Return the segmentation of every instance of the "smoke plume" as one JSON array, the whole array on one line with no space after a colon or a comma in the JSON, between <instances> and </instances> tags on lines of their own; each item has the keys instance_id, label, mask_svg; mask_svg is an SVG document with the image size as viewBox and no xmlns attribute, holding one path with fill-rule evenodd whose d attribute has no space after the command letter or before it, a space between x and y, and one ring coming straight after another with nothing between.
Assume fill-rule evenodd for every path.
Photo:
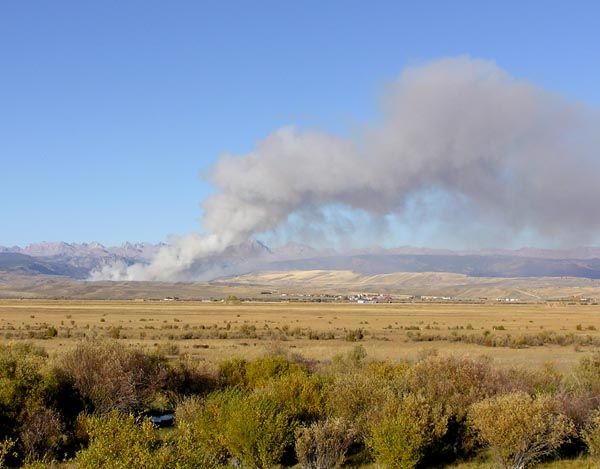
<instances>
[{"instance_id":1,"label":"smoke plume","mask_svg":"<svg viewBox=\"0 0 600 469\"><path fill-rule=\"evenodd\" d=\"M290 126L279 129L264 139L251 154L240 156L222 155L208 177L217 192L205 201L203 223L206 235L195 234L173 239L150 264L107 268L96 274L96 278L151 280L189 279L191 267L201 258L216 254L259 233L268 232L286 222L291 214L326 206L338 205L366 212L374 217L405 212L409 201L426 194L436 194L450 207L457 204L468 213L459 216L460 220L475 220L514 231L530 230L547 237L560 237L568 233L595 234L600 226L600 121L595 111L510 76L492 62L461 57L437 61L423 66L406 69L383 97L382 114L377 123L366 127L357 138L344 138L317 131L302 131Z\"/></svg>"}]
</instances>

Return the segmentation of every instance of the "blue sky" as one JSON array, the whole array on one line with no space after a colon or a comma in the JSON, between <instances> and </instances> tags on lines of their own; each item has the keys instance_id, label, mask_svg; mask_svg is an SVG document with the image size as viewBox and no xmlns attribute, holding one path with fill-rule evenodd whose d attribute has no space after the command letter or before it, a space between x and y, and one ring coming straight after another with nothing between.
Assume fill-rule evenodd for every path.
<instances>
[{"instance_id":1,"label":"blue sky","mask_svg":"<svg viewBox=\"0 0 600 469\"><path fill-rule=\"evenodd\" d=\"M600 107L600 3L595 1L446 1L392 2L336 1L268 2L188 1L105 1L101 2L5 0L0 5L0 245L56 240L116 244L126 241L161 241L171 234L200 230L200 203L212 190L200 177L223 152L238 154L251 150L257 141L281 126L292 124L346 134L377 115L377 98L404 66L460 54L494 60L510 73L566 96Z\"/></svg>"}]
</instances>

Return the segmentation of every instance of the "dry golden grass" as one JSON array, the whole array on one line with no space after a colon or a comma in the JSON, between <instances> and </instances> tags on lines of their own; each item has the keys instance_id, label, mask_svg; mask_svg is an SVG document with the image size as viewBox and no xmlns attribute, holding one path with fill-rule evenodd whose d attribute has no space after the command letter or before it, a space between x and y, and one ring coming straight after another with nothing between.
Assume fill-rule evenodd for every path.
<instances>
[{"instance_id":1,"label":"dry golden grass","mask_svg":"<svg viewBox=\"0 0 600 469\"><path fill-rule=\"evenodd\" d=\"M440 340L453 334L482 334L487 330L497 336L537 335L541 332L553 332L558 335L600 341L600 305L536 304L433 304L425 303L403 304L254 303L229 304L212 302L120 301L3 300L0 304L0 337L5 343L20 340L33 341L51 351L65 349L85 337L109 337L118 335L120 341L149 350L160 348L170 354L188 354L198 360L216 361L229 356L255 357L274 347L280 347L319 360L326 360L361 343L371 358L394 361L414 358L430 349L435 349L441 354L488 355L501 365L520 365L536 367L551 361L560 369L566 370L581 357L582 352L595 350L596 346L558 345L529 346L524 348L496 347ZM348 332L359 329L365 334L361 342L351 342L346 339ZM408 336L416 333L435 336L436 340L429 342L413 341ZM57 336L48 339L48 328L56 328ZM316 336L324 337L335 336L332 340L315 340Z\"/></svg>"}]
</instances>

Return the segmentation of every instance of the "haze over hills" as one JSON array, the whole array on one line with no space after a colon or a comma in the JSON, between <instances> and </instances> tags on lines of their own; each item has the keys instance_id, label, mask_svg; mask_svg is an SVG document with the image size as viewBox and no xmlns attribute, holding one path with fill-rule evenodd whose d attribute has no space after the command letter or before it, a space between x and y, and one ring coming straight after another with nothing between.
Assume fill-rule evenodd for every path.
<instances>
[{"instance_id":1,"label":"haze over hills","mask_svg":"<svg viewBox=\"0 0 600 469\"><path fill-rule=\"evenodd\" d=\"M125 243L121 246L107 247L99 243L82 243L44 242L29 245L24 247L15 246L11 247L0 247L0 271L8 271L21 274L30 275L42 274L66 276L71 278L82 279L88 278L91 272L105 265L117 262L124 262L128 264L138 262L148 262L156 253L162 244L138 243Z\"/></svg>"},{"instance_id":2,"label":"haze over hills","mask_svg":"<svg viewBox=\"0 0 600 469\"><path fill-rule=\"evenodd\" d=\"M478 277L575 277L600 279L600 248L586 247L561 250L526 248L515 250L494 249L482 250L456 251L405 246L387 249L378 246L341 253L330 250L319 250L297 243L291 243L272 249L255 239L227 249L223 253L203 258L190 266L186 281L202 281L257 272L274 271L349 271L364 275L375 275L402 272L446 272ZM107 247L99 243L75 243L53 242L33 244L23 247L0 247L0 271L21 275L41 275L62 276L74 279L100 279L99 273L104 267L120 263L127 265L150 262L164 244L138 243L126 243L120 246Z\"/></svg>"}]
</instances>

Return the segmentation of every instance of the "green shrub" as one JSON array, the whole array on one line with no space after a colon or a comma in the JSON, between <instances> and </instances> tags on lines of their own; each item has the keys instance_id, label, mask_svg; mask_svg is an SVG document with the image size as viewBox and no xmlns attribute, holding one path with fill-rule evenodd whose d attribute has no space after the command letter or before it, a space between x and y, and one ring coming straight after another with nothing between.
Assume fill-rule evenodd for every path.
<instances>
[{"instance_id":1,"label":"green shrub","mask_svg":"<svg viewBox=\"0 0 600 469\"><path fill-rule=\"evenodd\" d=\"M461 421L466 418L470 405L478 401L495 394L503 387L503 377L493 369L489 360L484 359L474 360L468 358L431 356L421 360L412 367L407 375L407 385L409 390L414 393L423 393L429 401L443 405L446 413Z\"/></svg>"},{"instance_id":2,"label":"green shrub","mask_svg":"<svg viewBox=\"0 0 600 469\"><path fill-rule=\"evenodd\" d=\"M477 441L473 432L469 428L466 421L470 406L474 403L496 394L507 386L505 376L492 366L490 360L484 358L474 359L450 356L446 357L428 356L415 364L407 373L406 386L409 392L422 395L433 405L441 408L448 421L448 430L444 438L436 442L430 449L432 462L439 462L469 456L477 446Z\"/></svg>"},{"instance_id":3,"label":"green shrub","mask_svg":"<svg viewBox=\"0 0 600 469\"><path fill-rule=\"evenodd\" d=\"M385 467L402 469L416 467L426 454L426 448L445 434L447 429L447 420L440 406L429 402L424 397L411 394L401 398L393 398L388 401L383 409L381 418L371 425L371 432L367 441L375 456L376 461Z\"/></svg>"},{"instance_id":4,"label":"green shrub","mask_svg":"<svg viewBox=\"0 0 600 469\"><path fill-rule=\"evenodd\" d=\"M368 433L369 422L376 416L380 409L390 397L398 393L403 386L407 369L406 365L387 365L374 363L363 366L346 370L340 368L334 372L333 380L326 393L326 409L329 415L341 418L351 423L353 427L362 438Z\"/></svg>"},{"instance_id":5,"label":"green shrub","mask_svg":"<svg viewBox=\"0 0 600 469\"><path fill-rule=\"evenodd\" d=\"M0 469L7 467L6 462L7 456L9 456L15 444L14 440L10 439L7 439L0 441Z\"/></svg>"},{"instance_id":6,"label":"green shrub","mask_svg":"<svg viewBox=\"0 0 600 469\"><path fill-rule=\"evenodd\" d=\"M176 408L176 421L186 442L188 448L199 448L205 464L224 465L232 455L249 467L268 467L279 462L286 450L290 449L293 441L293 432L299 422L309 422L319 417L323 411L323 380L317 376L311 376L293 367L298 371L277 377L272 377L264 387L249 392L242 390L239 386L212 393L205 398L191 397L183 400ZM226 368L236 370L237 366Z\"/></svg>"},{"instance_id":7,"label":"green shrub","mask_svg":"<svg viewBox=\"0 0 600 469\"><path fill-rule=\"evenodd\" d=\"M81 419L81 424L89 439L89 445L78 453L74 461L80 469L103 467L107 468L124 469L133 467L141 469L162 468L170 467L168 448L162 446L156 429L149 420L140 420L130 415L121 414L115 411L103 416L86 417Z\"/></svg>"},{"instance_id":8,"label":"green shrub","mask_svg":"<svg viewBox=\"0 0 600 469\"><path fill-rule=\"evenodd\" d=\"M188 447L198 448L206 461L211 461L216 465L224 465L230 456L226 438L226 424L229 418L229 413L231 408L240 404L242 397L240 392L236 388L213 393L203 399L192 397L185 399L177 406L175 415L177 427L182 433L182 437Z\"/></svg>"},{"instance_id":9,"label":"green shrub","mask_svg":"<svg viewBox=\"0 0 600 469\"><path fill-rule=\"evenodd\" d=\"M541 395L534 398L523 392L515 392L487 399L473 405L470 414L470 419L474 427L478 432L482 441L489 444L498 461L503 467L524 468L557 450L573 433L574 428L572 422L559 412L557 400L547 395Z\"/></svg>"},{"instance_id":10,"label":"green shrub","mask_svg":"<svg viewBox=\"0 0 600 469\"><path fill-rule=\"evenodd\" d=\"M295 421L303 423L309 423L324 417L325 413L325 397L327 382L325 379L317 375L310 375L300 372L283 376L278 379L273 379L265 386L261 392L268 393L273 401L290 415Z\"/></svg>"},{"instance_id":11,"label":"green shrub","mask_svg":"<svg viewBox=\"0 0 600 469\"><path fill-rule=\"evenodd\" d=\"M90 416L81 418L80 423L83 432L87 434L89 441L88 447L78 452L75 461L78 468L108 468L123 469L133 467L141 469L159 469L175 467L171 458L175 455L173 448L163 445L156 428L149 419L139 419L133 416L113 411L102 416Z\"/></svg>"},{"instance_id":12,"label":"green shrub","mask_svg":"<svg viewBox=\"0 0 600 469\"><path fill-rule=\"evenodd\" d=\"M594 395L600 395L600 352L597 352L589 356L583 357L574 368L572 373L568 380L568 385L571 391L580 393L584 392L588 392Z\"/></svg>"},{"instance_id":13,"label":"green shrub","mask_svg":"<svg viewBox=\"0 0 600 469\"><path fill-rule=\"evenodd\" d=\"M218 377L218 382L220 387L238 387L243 388L247 387L247 379L246 375L247 369L247 361L239 358L233 358L219 362Z\"/></svg>"},{"instance_id":14,"label":"green shrub","mask_svg":"<svg viewBox=\"0 0 600 469\"><path fill-rule=\"evenodd\" d=\"M170 437L169 458L170 464L176 469L190 468L203 469L211 469L223 466L214 457L211 453L212 451L204 446L197 437L197 430L192 424L182 423L178 424L176 432L172 433Z\"/></svg>"},{"instance_id":15,"label":"green shrub","mask_svg":"<svg viewBox=\"0 0 600 469\"><path fill-rule=\"evenodd\" d=\"M39 380L39 373L42 367L47 361L47 355L44 350L29 343L17 343L9 345L0 345L0 378L3 380L12 380L17 382L19 387L23 388L33 388Z\"/></svg>"},{"instance_id":16,"label":"green shrub","mask_svg":"<svg viewBox=\"0 0 600 469\"><path fill-rule=\"evenodd\" d=\"M584 440L588 448L588 451L591 457L596 464L600 464L600 411L597 410L592 416L586 428L583 433Z\"/></svg>"},{"instance_id":17,"label":"green shrub","mask_svg":"<svg viewBox=\"0 0 600 469\"><path fill-rule=\"evenodd\" d=\"M170 363L163 357L142 353L115 343L87 341L54 360L32 344L0 345L0 442L0 455L11 467L25 463L39 468L56 458L59 465L80 450L72 462L80 467L102 467L215 468L230 465L257 468L294 464L294 447L302 468L325 468L371 462L374 455L380 465L393 468L433 465L468 455L481 441L490 445L502 464L520 468L554 451L578 431L569 445L561 446L561 451L581 451L585 440L592 457L600 460L600 411L593 413L600 400L600 354L588 356L579 363L566 380L552 366L537 370L518 369L498 370L489 361L428 355L411 365L367 361L364 347L357 345L328 364L306 361L278 350L256 360L230 359L212 367L184 356ZM152 408L170 410L177 403L175 428L161 432L146 421L129 416ZM95 414L81 420L83 432L76 433L76 416L85 409ZM281 332L303 338L289 328Z\"/></svg>"},{"instance_id":18,"label":"green shrub","mask_svg":"<svg viewBox=\"0 0 600 469\"><path fill-rule=\"evenodd\" d=\"M234 358L222 361L219 365L218 378L220 387L233 387L235 386L246 389L252 389L263 386L271 380L286 375L306 371L303 366L288 359L282 355L278 354L272 354L249 362L243 359L238 358Z\"/></svg>"},{"instance_id":19,"label":"green shrub","mask_svg":"<svg viewBox=\"0 0 600 469\"><path fill-rule=\"evenodd\" d=\"M169 433L162 439L159 430L147 419L141 419L114 411L102 416L82 417L80 424L89 441L87 448L78 452L74 461L79 469L102 467L122 469L133 467L143 469L171 469L190 468L209 469L221 466L210 454L205 452L207 448L199 442L196 432L199 428L186 421L179 423L175 431Z\"/></svg>"},{"instance_id":20,"label":"green shrub","mask_svg":"<svg viewBox=\"0 0 600 469\"><path fill-rule=\"evenodd\" d=\"M0 346L0 439L16 438L23 422L32 412L41 407L51 407L59 402L61 390L67 396L71 397L67 384L64 389L60 386L67 383L60 382L54 368L49 364L46 354L40 349L29 344L17 344L8 346ZM74 409L78 408L75 398L71 404Z\"/></svg>"},{"instance_id":21,"label":"green shrub","mask_svg":"<svg viewBox=\"0 0 600 469\"><path fill-rule=\"evenodd\" d=\"M68 433L81 409L81 404L70 382L61 371L48 358L43 350L30 344L21 343L7 346L0 346L0 439L5 440L9 439L14 442L13 449L5 454L7 464L16 465L25 461L30 462L39 458L48 459L64 454L68 449L69 440Z\"/></svg>"},{"instance_id":22,"label":"green shrub","mask_svg":"<svg viewBox=\"0 0 600 469\"><path fill-rule=\"evenodd\" d=\"M289 360L281 355L270 355L265 357L259 358L246 364L246 387L253 389L265 385L269 380L291 374L305 371L302 366Z\"/></svg>"},{"instance_id":23,"label":"green shrub","mask_svg":"<svg viewBox=\"0 0 600 469\"><path fill-rule=\"evenodd\" d=\"M519 390L533 394L555 394L560 391L563 384L563 376L557 370L552 363L546 363L539 369L517 368L513 368L501 371L501 378L503 382L498 389L506 392Z\"/></svg>"},{"instance_id":24,"label":"green shrub","mask_svg":"<svg viewBox=\"0 0 600 469\"><path fill-rule=\"evenodd\" d=\"M196 396L190 396L181 400L177 405L175 412L175 420L177 425L184 424L193 424L200 416L205 409L205 403L210 397L210 396L206 399Z\"/></svg>"},{"instance_id":25,"label":"green shrub","mask_svg":"<svg viewBox=\"0 0 600 469\"><path fill-rule=\"evenodd\" d=\"M296 423L287 409L274 399L272 393L260 389L247 396L239 395L237 402L230 402L225 428L226 445L233 456L237 458L245 465L256 468L269 468L280 462L287 448L291 446Z\"/></svg>"}]
</instances>

